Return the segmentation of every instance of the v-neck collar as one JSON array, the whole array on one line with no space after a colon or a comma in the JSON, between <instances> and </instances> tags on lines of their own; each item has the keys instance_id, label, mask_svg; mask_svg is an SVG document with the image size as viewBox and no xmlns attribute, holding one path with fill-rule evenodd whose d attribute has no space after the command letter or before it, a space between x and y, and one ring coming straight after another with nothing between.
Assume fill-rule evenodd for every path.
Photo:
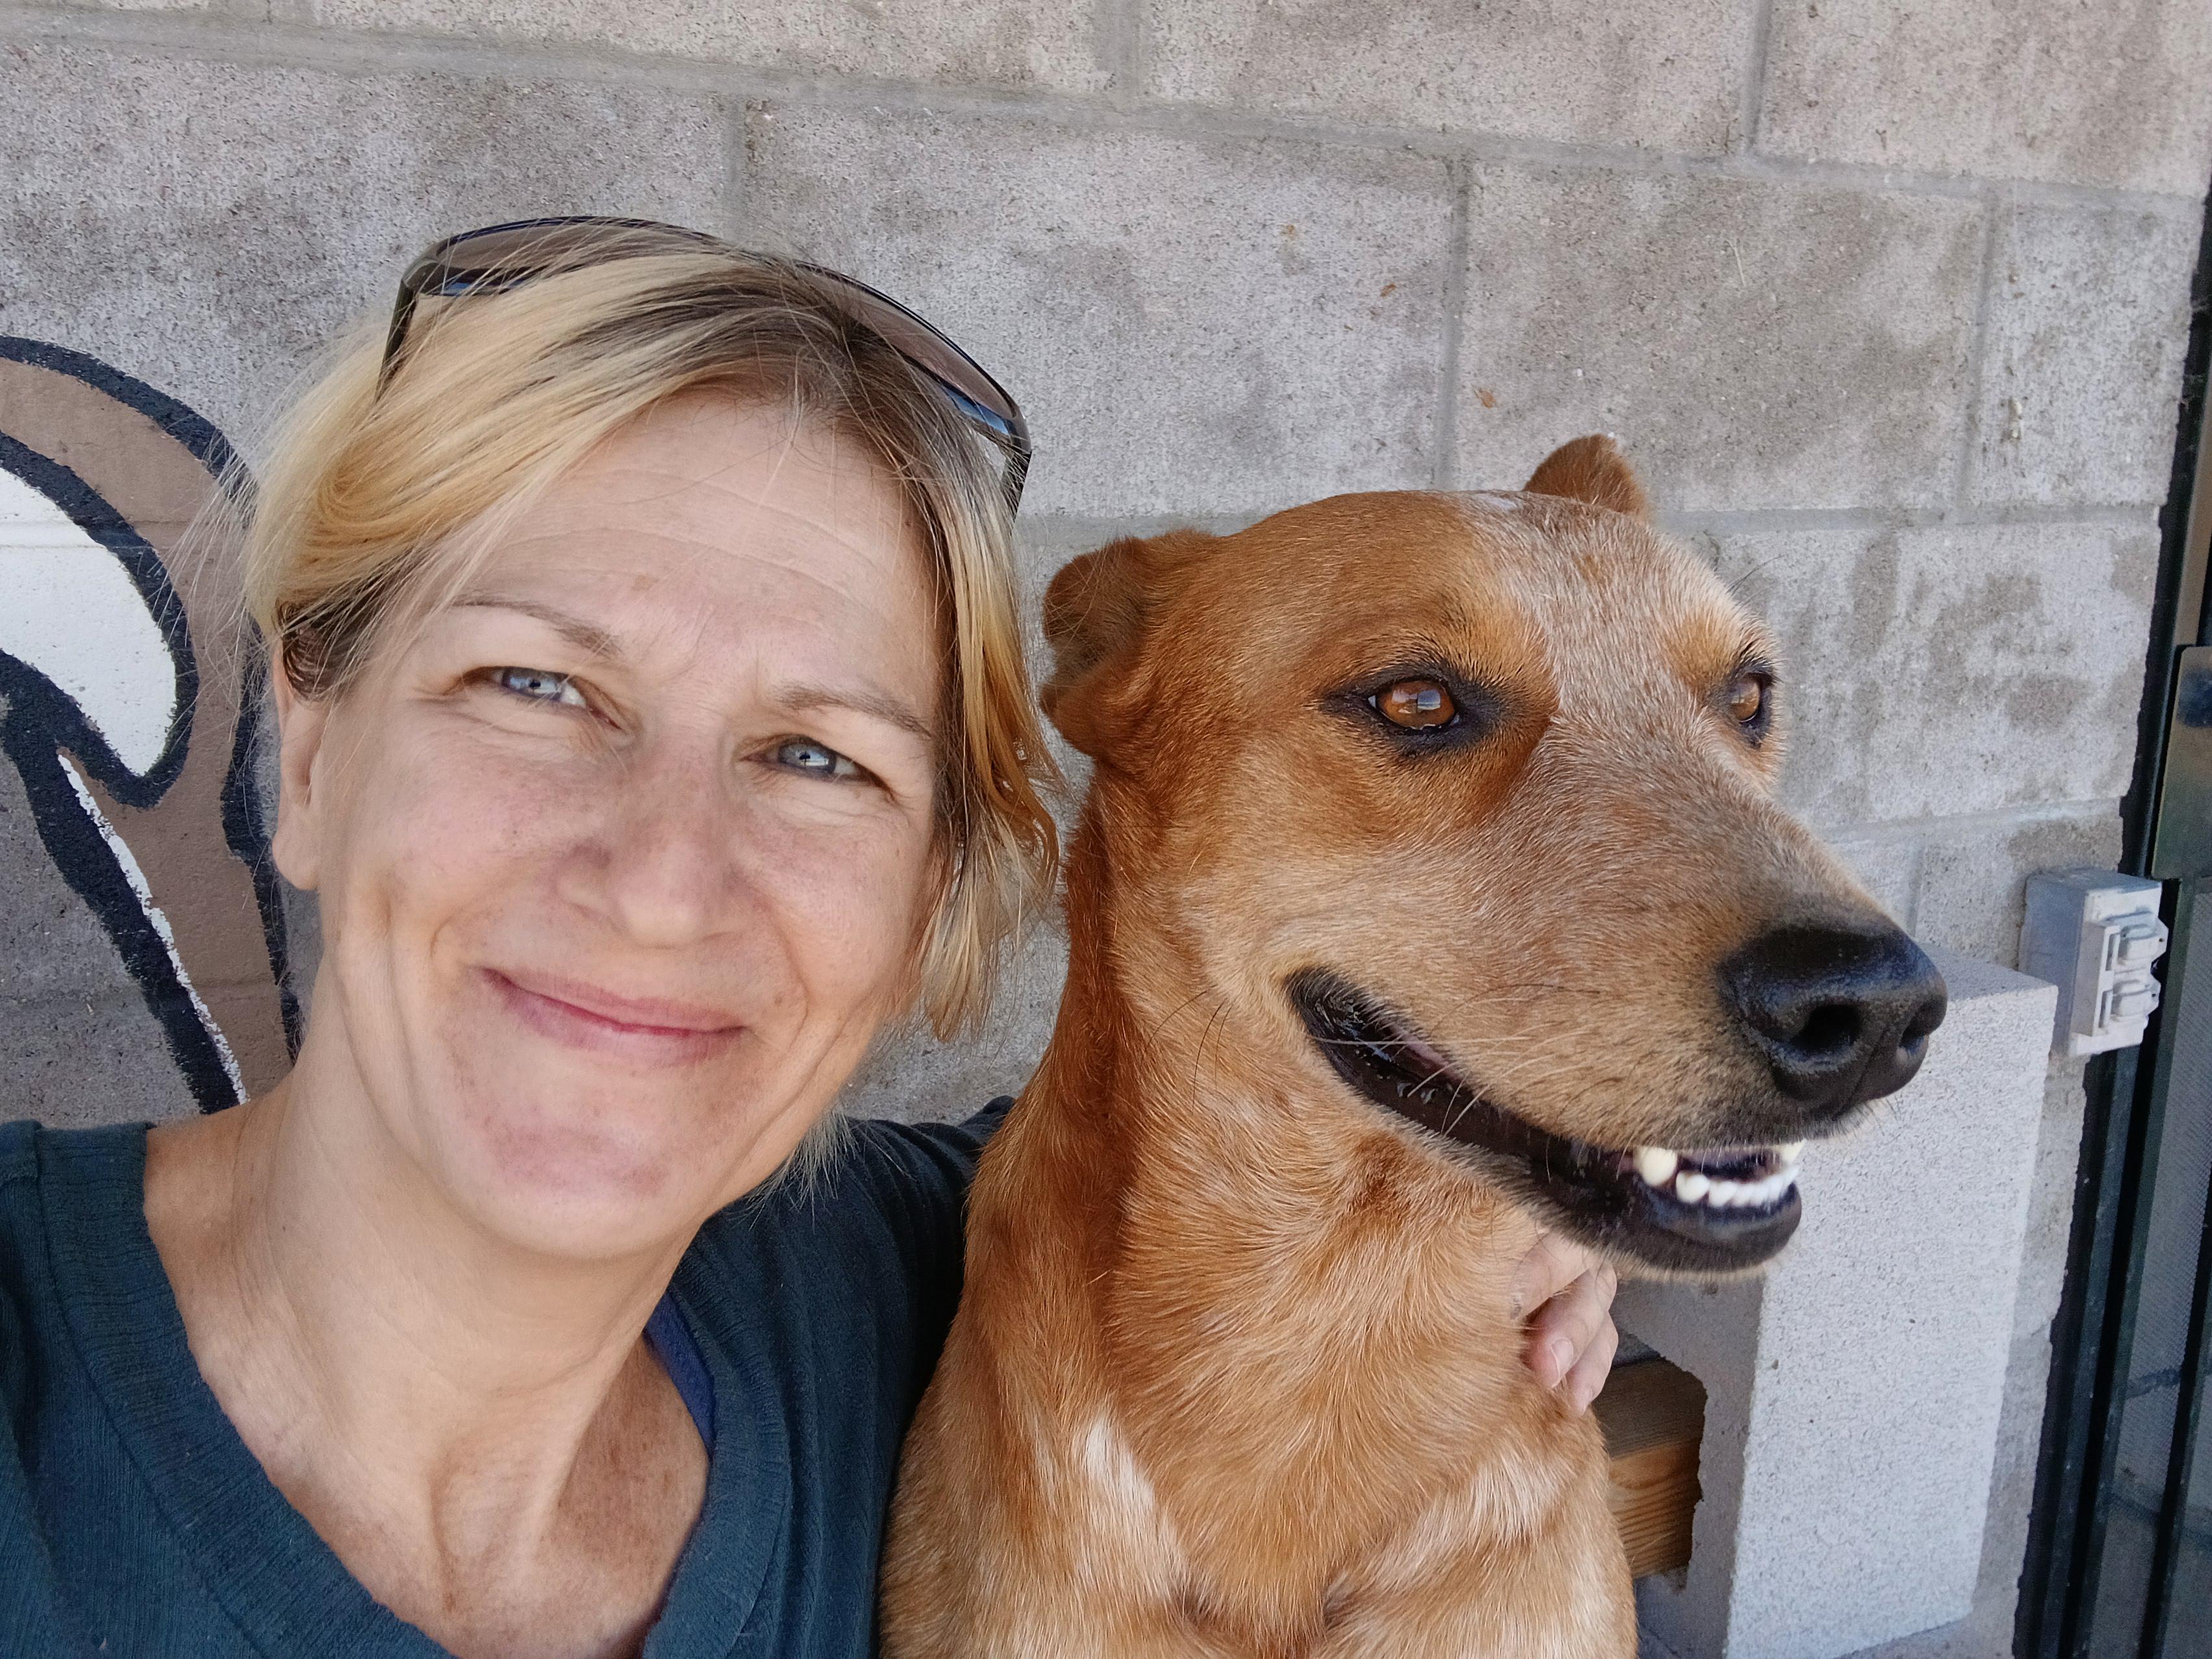
<instances>
[{"instance_id":1,"label":"v-neck collar","mask_svg":"<svg viewBox=\"0 0 2212 1659\"><path fill-rule=\"evenodd\" d=\"M272 1483L225 1414L192 1358L180 1312L144 1220L145 1124L39 1136L41 1194L51 1272L77 1350L114 1429L206 1588L253 1647L276 1659L304 1653L377 1655L377 1659L452 1659L447 1650L375 1600ZM700 1518L679 1557L662 1613L647 1636L644 1659L719 1659L732 1651L755 1608L788 1523L792 1496L789 1446L766 1355L710 1340L702 1345L718 1401L718 1426ZM701 1334L699 1266L696 1248L681 1261L671 1291Z\"/></svg>"}]
</instances>

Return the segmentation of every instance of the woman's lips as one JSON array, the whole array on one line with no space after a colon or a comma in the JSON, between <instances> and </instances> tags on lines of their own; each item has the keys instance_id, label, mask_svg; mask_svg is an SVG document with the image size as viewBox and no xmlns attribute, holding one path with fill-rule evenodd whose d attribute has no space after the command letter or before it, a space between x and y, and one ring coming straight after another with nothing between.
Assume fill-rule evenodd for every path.
<instances>
[{"instance_id":1,"label":"woman's lips","mask_svg":"<svg viewBox=\"0 0 2212 1659\"><path fill-rule=\"evenodd\" d=\"M721 1053L744 1030L718 1010L668 1000L623 997L592 986L557 977L485 969L482 974L510 1009L530 1028L566 1046L651 1063L686 1065Z\"/></svg>"}]
</instances>

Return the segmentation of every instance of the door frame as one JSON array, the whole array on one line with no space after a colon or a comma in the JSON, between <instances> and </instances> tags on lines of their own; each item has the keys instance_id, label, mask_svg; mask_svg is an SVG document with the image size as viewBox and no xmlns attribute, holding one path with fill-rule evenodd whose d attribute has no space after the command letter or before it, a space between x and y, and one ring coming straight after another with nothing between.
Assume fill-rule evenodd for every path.
<instances>
[{"instance_id":1,"label":"door frame","mask_svg":"<svg viewBox=\"0 0 2212 1659\"><path fill-rule=\"evenodd\" d=\"M2087 1653L2112 1496L2112 1466L2141 1293L2174 1031L2161 1012L2154 1015L2142 1047L2095 1056L2084 1076L2087 1097L2065 1285L2051 1330L2052 1357L2038 1474L2016 1622L2014 1652L2023 1659L2076 1659ZM2161 543L2139 715L2136 770L2123 805L2122 872L2148 875L2179 651L2208 640L2207 567L2212 561L2212 402L2206 391L2212 366L2212 211L2209 210L2191 295L2191 323L2168 499L2160 516ZM2212 1295L2212 1205L2207 1205L2208 1233L2197 1260L2194 1300L2142 1645L2142 1659L2156 1659L2166 1633L2184 1490L2204 1383L2208 1293ZM2174 931L2175 953L2164 966L2169 982L2176 982L2195 908L2197 883L2167 882L2160 914Z\"/></svg>"}]
</instances>

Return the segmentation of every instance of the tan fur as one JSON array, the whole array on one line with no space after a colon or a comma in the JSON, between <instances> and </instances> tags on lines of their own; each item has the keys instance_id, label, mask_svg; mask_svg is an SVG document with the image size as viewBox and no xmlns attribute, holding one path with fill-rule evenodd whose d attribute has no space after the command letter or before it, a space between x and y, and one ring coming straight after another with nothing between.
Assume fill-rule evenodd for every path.
<instances>
[{"instance_id":1,"label":"tan fur","mask_svg":"<svg viewBox=\"0 0 2212 1659\"><path fill-rule=\"evenodd\" d=\"M884 1650L894 1659L1524 1656L1528 1659L1625 1659L1636 1646L1628 1574L1608 1510L1601 1432L1523 1369L1510 1280L1538 1224L1519 1205L1345 1086L1317 1055L1281 987L1314 963L1356 968L1529 1121L1610 1146L1693 1145L1747 1060L1723 1039L1705 988L1718 955L1774 914L1869 904L1841 869L1769 800L1779 739L1748 745L1711 702L1759 629L1701 566L1612 501L1642 511L1643 492L1608 440L1582 440L1540 470L1534 495L1357 495L1293 509L1224 540L1188 532L1115 544L1075 562L1052 586L1046 624L1059 660L1046 707L1097 769L1066 867L1070 975L1050 1051L985 1158L972 1195L965 1299L905 1452L884 1582ZM1448 764L1407 765L1325 706L1337 687L1428 646L1475 665L1504 695L1497 733Z\"/></svg>"}]
</instances>

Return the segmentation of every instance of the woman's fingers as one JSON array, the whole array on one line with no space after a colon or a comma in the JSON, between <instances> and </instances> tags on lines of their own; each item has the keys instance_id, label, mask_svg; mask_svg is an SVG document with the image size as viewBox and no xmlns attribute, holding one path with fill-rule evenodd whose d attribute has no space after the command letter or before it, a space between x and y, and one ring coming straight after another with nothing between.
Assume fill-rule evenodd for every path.
<instances>
[{"instance_id":1,"label":"woman's fingers","mask_svg":"<svg viewBox=\"0 0 2212 1659\"><path fill-rule=\"evenodd\" d=\"M1587 1411L1607 1380L1619 1343L1618 1329L1607 1312L1600 1314L1595 1335L1565 1377L1565 1390L1577 1413ZM1606 1300L1609 1305L1611 1293L1607 1291Z\"/></svg>"},{"instance_id":2,"label":"woman's fingers","mask_svg":"<svg viewBox=\"0 0 2212 1659\"><path fill-rule=\"evenodd\" d=\"M1546 1231L1518 1265L1514 1283L1513 1311L1524 1317L1562 1291L1600 1263L1598 1257L1564 1235Z\"/></svg>"},{"instance_id":3,"label":"woman's fingers","mask_svg":"<svg viewBox=\"0 0 2212 1659\"><path fill-rule=\"evenodd\" d=\"M1556 1385L1567 1376L1604 1334L1607 1345L1606 1358L1608 1364L1614 1342L1609 1310L1617 1282L1611 1268L1600 1263L1540 1308L1529 1322L1525 1351L1530 1367L1547 1387Z\"/></svg>"},{"instance_id":4,"label":"woman's fingers","mask_svg":"<svg viewBox=\"0 0 2212 1659\"><path fill-rule=\"evenodd\" d=\"M1538 1262L1545 1249L1541 1243L1523 1267L1534 1285L1549 1284L1560 1270L1560 1261L1578 1257L1588 1265L1561 1289L1544 1301L1529 1320L1524 1356L1534 1374L1547 1386L1564 1385L1577 1410L1585 1409L1603 1384L1618 1345L1618 1334L1610 1319L1610 1307L1619 1282L1613 1267L1570 1243L1563 1247L1569 1255Z\"/></svg>"}]
</instances>

